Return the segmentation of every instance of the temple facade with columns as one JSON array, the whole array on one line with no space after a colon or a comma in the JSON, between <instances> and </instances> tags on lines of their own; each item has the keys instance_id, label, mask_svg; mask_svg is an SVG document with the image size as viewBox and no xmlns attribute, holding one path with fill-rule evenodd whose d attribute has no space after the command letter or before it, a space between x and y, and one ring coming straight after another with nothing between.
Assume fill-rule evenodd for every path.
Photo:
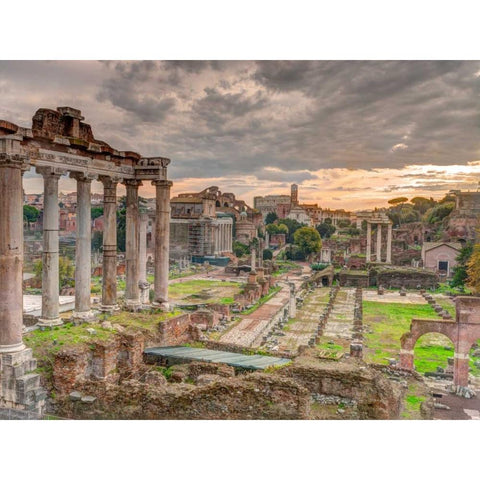
<instances>
[{"instance_id":1,"label":"temple facade with columns","mask_svg":"<svg viewBox=\"0 0 480 480\"><path fill-rule=\"evenodd\" d=\"M30 373L27 384L32 391L28 396L19 385L26 381L26 372L35 368L30 349L26 349L22 340L23 318L22 274L23 262L23 196L22 179L24 172L33 167L44 177L42 311L39 325L45 327L62 324L59 314L59 244L58 235L59 225L58 184L61 176L67 174L76 180L77 191L75 281L75 305L73 319L78 322L94 320L91 304L91 184L93 180L102 181L104 189L104 210L102 310L112 311L118 308L116 285L117 259L116 217L117 205L117 185L122 182L126 187L126 304L129 309L141 308L140 283L143 270L139 258L144 245L140 235L139 189L146 180L156 186L155 243L155 286L154 305L168 310L169 234L171 181L167 180L167 168L171 160L164 157L144 157L134 152L116 150L106 143L95 138L90 125L86 124L79 110L69 107L60 107L55 110L40 108L32 118L32 128L23 128L8 121L0 120L0 373L1 377L0 406L40 407L41 395L34 396L39 386ZM17 365L16 370L8 369L8 365ZM20 399L18 391L24 392Z\"/></svg>"}]
</instances>

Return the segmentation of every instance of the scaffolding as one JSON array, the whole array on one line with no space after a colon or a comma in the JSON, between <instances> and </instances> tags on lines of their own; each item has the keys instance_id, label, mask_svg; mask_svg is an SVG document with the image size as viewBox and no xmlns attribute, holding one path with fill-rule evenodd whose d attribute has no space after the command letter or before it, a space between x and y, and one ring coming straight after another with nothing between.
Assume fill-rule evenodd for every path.
<instances>
[{"instance_id":1,"label":"scaffolding","mask_svg":"<svg viewBox=\"0 0 480 480\"><path fill-rule=\"evenodd\" d=\"M199 220L195 220L188 224L188 246L189 254L197 256L212 255L214 251L213 234L213 226L209 219L203 219Z\"/></svg>"}]
</instances>

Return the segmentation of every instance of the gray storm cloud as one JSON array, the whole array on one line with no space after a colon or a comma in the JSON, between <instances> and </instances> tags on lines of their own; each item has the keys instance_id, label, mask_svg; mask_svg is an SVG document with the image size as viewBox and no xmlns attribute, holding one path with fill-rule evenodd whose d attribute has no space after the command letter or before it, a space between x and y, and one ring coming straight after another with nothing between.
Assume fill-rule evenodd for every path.
<instances>
[{"instance_id":1,"label":"gray storm cloud","mask_svg":"<svg viewBox=\"0 0 480 480\"><path fill-rule=\"evenodd\" d=\"M96 136L119 148L136 150L146 155L166 155L174 159L170 169L172 179L222 177L249 175L261 180L302 183L316 178L313 172L323 169L343 168L368 170L382 168L400 169L408 165L433 165L466 164L479 159L480 62L436 61L169 61L162 62L3 61L0 65L0 117L27 126L36 108L67 104L81 109Z\"/></svg>"}]
</instances>

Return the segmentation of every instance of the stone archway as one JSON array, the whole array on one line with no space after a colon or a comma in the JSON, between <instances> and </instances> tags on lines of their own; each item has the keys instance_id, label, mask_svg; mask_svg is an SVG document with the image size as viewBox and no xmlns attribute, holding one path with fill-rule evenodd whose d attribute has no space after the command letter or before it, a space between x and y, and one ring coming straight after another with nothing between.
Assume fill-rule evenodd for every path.
<instances>
[{"instance_id":1,"label":"stone archway","mask_svg":"<svg viewBox=\"0 0 480 480\"><path fill-rule=\"evenodd\" d=\"M480 336L480 297L457 297L455 301L456 303L456 318L453 320L432 320L412 319L410 327L410 332L406 333L401 337L400 368L408 370L413 370L414 366L414 347L418 339L426 333L439 333L444 335L450 339L454 345L454 386L468 387L469 361L469 353L471 346Z\"/></svg>"}]
</instances>

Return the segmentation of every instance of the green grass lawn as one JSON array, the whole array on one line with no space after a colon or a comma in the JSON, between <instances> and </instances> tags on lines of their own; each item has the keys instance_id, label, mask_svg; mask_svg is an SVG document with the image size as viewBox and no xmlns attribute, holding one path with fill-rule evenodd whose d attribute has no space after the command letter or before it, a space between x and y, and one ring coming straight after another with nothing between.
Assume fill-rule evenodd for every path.
<instances>
[{"instance_id":1,"label":"green grass lawn","mask_svg":"<svg viewBox=\"0 0 480 480\"><path fill-rule=\"evenodd\" d=\"M212 280L188 280L188 281L173 283L169 285L169 296L173 302L181 300L185 302L198 303L217 303L228 304L233 303L233 296L241 291L243 284L236 282Z\"/></svg>"},{"instance_id":2,"label":"green grass lawn","mask_svg":"<svg viewBox=\"0 0 480 480\"><path fill-rule=\"evenodd\" d=\"M438 318L430 305L391 303L386 303L363 301L363 320L365 325L369 326L373 333L365 333L365 358L368 362L384 364L388 364L388 358L399 359L400 345L400 339L403 334L409 331L412 318L434 319ZM454 346L445 336L438 334L428 334L421 337L415 345L415 356L414 360L416 369L421 373L435 370L437 366L447 367L447 357L452 357L454 352L444 348Z\"/></svg>"}]
</instances>

